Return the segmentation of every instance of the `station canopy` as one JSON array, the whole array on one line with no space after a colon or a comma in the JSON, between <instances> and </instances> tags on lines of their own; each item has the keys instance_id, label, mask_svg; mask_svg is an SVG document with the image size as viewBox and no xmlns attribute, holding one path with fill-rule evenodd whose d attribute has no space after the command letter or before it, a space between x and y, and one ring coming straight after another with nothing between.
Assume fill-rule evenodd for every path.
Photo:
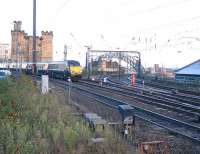
<instances>
[{"instance_id":1,"label":"station canopy","mask_svg":"<svg viewBox=\"0 0 200 154\"><path fill-rule=\"evenodd\" d=\"M200 59L196 61L181 68L176 71L176 74L180 74L191 75L200 75Z\"/></svg>"}]
</instances>

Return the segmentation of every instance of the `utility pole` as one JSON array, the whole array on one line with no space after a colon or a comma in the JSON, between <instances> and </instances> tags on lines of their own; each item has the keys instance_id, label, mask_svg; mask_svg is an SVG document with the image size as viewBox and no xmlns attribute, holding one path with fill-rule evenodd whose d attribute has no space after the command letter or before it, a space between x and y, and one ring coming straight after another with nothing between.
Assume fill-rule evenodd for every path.
<instances>
[{"instance_id":1,"label":"utility pole","mask_svg":"<svg viewBox=\"0 0 200 154\"><path fill-rule=\"evenodd\" d=\"M119 53L119 66L118 70L119 68L119 72L118 77L120 81L121 68L121 50Z\"/></svg>"},{"instance_id":2,"label":"utility pole","mask_svg":"<svg viewBox=\"0 0 200 154\"><path fill-rule=\"evenodd\" d=\"M23 52L21 48L20 49L20 76L22 72L22 68L23 58Z\"/></svg>"},{"instance_id":3,"label":"utility pole","mask_svg":"<svg viewBox=\"0 0 200 154\"><path fill-rule=\"evenodd\" d=\"M142 77L141 76L141 55L139 51L138 54L138 59L139 57L138 64L138 78Z\"/></svg>"},{"instance_id":4,"label":"utility pole","mask_svg":"<svg viewBox=\"0 0 200 154\"><path fill-rule=\"evenodd\" d=\"M86 53L86 61L85 66L87 73L88 71L88 50Z\"/></svg>"},{"instance_id":5,"label":"utility pole","mask_svg":"<svg viewBox=\"0 0 200 154\"><path fill-rule=\"evenodd\" d=\"M64 61L67 61L67 45L64 45Z\"/></svg>"},{"instance_id":6,"label":"utility pole","mask_svg":"<svg viewBox=\"0 0 200 154\"><path fill-rule=\"evenodd\" d=\"M18 37L20 29L19 26L20 28L19 23L20 25L19 21L14 21L14 29L16 33L16 53L14 54L16 54L15 58L16 62L16 69L15 67L16 74L16 78L18 78L18 74L19 76L18 71L18 54L19 46Z\"/></svg>"},{"instance_id":7,"label":"utility pole","mask_svg":"<svg viewBox=\"0 0 200 154\"><path fill-rule=\"evenodd\" d=\"M71 104L71 78L68 78L69 85L67 86L69 86L68 93L68 104Z\"/></svg>"},{"instance_id":8,"label":"utility pole","mask_svg":"<svg viewBox=\"0 0 200 154\"><path fill-rule=\"evenodd\" d=\"M19 58L18 57L19 70L19 75L21 75L22 65L22 59L21 50L21 46L19 46L18 56Z\"/></svg>"},{"instance_id":9,"label":"utility pole","mask_svg":"<svg viewBox=\"0 0 200 154\"><path fill-rule=\"evenodd\" d=\"M18 51L19 47L18 38L19 33L17 29L17 33L16 44L16 74L18 77Z\"/></svg>"},{"instance_id":10,"label":"utility pole","mask_svg":"<svg viewBox=\"0 0 200 154\"><path fill-rule=\"evenodd\" d=\"M67 47L68 49L67 45L64 45L64 61L66 62L68 69L69 67L69 71L71 74L70 63L66 60L68 59L67 56Z\"/></svg>"},{"instance_id":11,"label":"utility pole","mask_svg":"<svg viewBox=\"0 0 200 154\"><path fill-rule=\"evenodd\" d=\"M36 0L33 0L33 48L32 52L33 58L33 70L32 71L34 75L36 75L37 69L37 64L36 66L37 61L36 48Z\"/></svg>"},{"instance_id":12,"label":"utility pole","mask_svg":"<svg viewBox=\"0 0 200 154\"><path fill-rule=\"evenodd\" d=\"M90 77L91 72L89 71L91 71L90 68L91 70L90 64L91 66L90 61L90 46L84 46L87 48L86 57L86 68L88 75L88 80Z\"/></svg>"}]
</instances>

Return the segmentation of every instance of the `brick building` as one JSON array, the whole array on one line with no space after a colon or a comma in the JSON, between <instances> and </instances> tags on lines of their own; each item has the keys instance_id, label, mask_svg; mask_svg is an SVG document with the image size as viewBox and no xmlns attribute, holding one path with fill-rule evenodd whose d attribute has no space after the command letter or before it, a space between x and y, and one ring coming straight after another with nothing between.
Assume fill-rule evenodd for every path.
<instances>
[{"instance_id":1,"label":"brick building","mask_svg":"<svg viewBox=\"0 0 200 154\"><path fill-rule=\"evenodd\" d=\"M22 22L20 21L15 21L14 24L14 30L11 31L11 58L14 63L18 58L18 61L28 62L32 62L32 54L33 38L34 37L30 36L22 30L21 29ZM38 35L36 38L36 46L37 60L38 62L45 61L52 61L53 55L53 33L52 31L48 32L49 31L43 31L42 30L40 38ZM18 41L18 46L17 44Z\"/></svg>"}]
</instances>

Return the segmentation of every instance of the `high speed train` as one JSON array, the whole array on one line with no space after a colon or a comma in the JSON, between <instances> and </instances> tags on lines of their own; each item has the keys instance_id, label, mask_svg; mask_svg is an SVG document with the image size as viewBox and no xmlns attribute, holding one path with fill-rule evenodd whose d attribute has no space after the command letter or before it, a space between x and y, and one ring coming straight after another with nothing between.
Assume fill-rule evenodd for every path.
<instances>
[{"instance_id":1,"label":"high speed train","mask_svg":"<svg viewBox=\"0 0 200 154\"><path fill-rule=\"evenodd\" d=\"M61 61L43 62L37 62L36 67L37 65L37 75L41 76L42 75L48 74L50 78L54 78L66 80L70 77L72 81L78 81L82 76L82 68L79 62L75 60L69 60L65 61ZM24 73L28 74L32 74L32 71L33 63L28 62L24 62L20 64L19 64L18 68L20 67ZM7 68L9 67L12 71L12 69L15 70L16 68L16 63L11 63Z\"/></svg>"}]
</instances>

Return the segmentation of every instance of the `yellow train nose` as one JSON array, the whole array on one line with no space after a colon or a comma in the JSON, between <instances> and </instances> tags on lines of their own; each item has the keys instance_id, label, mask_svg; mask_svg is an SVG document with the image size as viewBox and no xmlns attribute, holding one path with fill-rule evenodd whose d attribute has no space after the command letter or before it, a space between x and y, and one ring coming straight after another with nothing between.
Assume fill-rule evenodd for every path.
<instances>
[{"instance_id":1,"label":"yellow train nose","mask_svg":"<svg viewBox=\"0 0 200 154\"><path fill-rule=\"evenodd\" d=\"M82 71L81 67L70 67L71 74L74 75L81 74L82 72Z\"/></svg>"}]
</instances>

